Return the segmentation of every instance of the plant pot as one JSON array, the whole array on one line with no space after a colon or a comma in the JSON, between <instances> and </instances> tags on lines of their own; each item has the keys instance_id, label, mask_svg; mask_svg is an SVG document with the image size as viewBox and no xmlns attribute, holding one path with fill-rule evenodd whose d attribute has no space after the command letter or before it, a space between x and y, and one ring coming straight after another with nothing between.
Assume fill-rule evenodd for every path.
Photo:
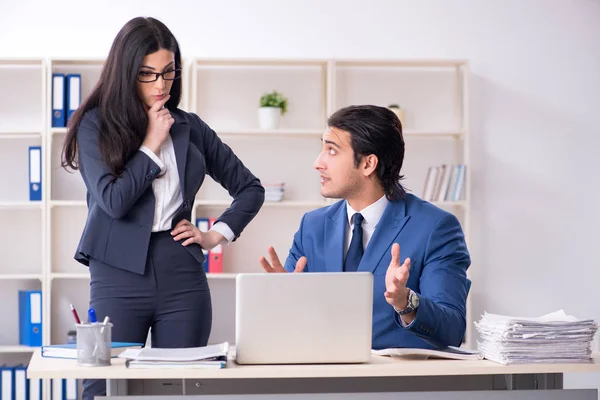
<instances>
[{"instance_id":1,"label":"plant pot","mask_svg":"<svg viewBox=\"0 0 600 400\"><path fill-rule=\"evenodd\" d=\"M397 108L391 107L393 108L388 108L397 115L401 122L401 124L404 131L405 128L405 114L403 109L401 108Z\"/></svg>"},{"instance_id":2,"label":"plant pot","mask_svg":"<svg viewBox=\"0 0 600 400\"><path fill-rule=\"evenodd\" d=\"M281 115L281 108L277 107L260 107L258 111L259 125L261 129L277 129L279 126Z\"/></svg>"}]
</instances>

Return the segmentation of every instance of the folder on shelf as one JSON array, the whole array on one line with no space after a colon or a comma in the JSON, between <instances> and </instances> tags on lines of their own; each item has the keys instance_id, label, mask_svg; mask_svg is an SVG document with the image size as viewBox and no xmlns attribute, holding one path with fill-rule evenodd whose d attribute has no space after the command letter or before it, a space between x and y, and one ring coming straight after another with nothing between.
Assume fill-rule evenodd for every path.
<instances>
[{"instance_id":1,"label":"folder on shelf","mask_svg":"<svg viewBox=\"0 0 600 400\"><path fill-rule=\"evenodd\" d=\"M66 378L68 379L64 379L64 394L63 398L66 400L77 400L78 398L78 393L77 380L74 378Z\"/></svg>"},{"instance_id":2,"label":"folder on shelf","mask_svg":"<svg viewBox=\"0 0 600 400\"><path fill-rule=\"evenodd\" d=\"M26 367L22 365L14 366L14 395L13 400L29 400L29 389L26 374Z\"/></svg>"},{"instance_id":3,"label":"folder on shelf","mask_svg":"<svg viewBox=\"0 0 600 400\"><path fill-rule=\"evenodd\" d=\"M29 379L28 380L28 396L29 400L42 400L42 380L38 378L31 378Z\"/></svg>"},{"instance_id":4,"label":"folder on shelf","mask_svg":"<svg viewBox=\"0 0 600 400\"><path fill-rule=\"evenodd\" d=\"M465 174L465 165L460 163L457 167L457 177L451 199L453 201L459 201L463 199L463 193Z\"/></svg>"},{"instance_id":5,"label":"folder on shelf","mask_svg":"<svg viewBox=\"0 0 600 400\"><path fill-rule=\"evenodd\" d=\"M209 219L207 218L197 218L196 221L196 226L200 231L204 232L208 232L209 228ZM202 249L203 255L204 253L205 258L203 266L206 273L210 272L209 271L209 251Z\"/></svg>"},{"instance_id":6,"label":"folder on shelf","mask_svg":"<svg viewBox=\"0 0 600 400\"><path fill-rule=\"evenodd\" d=\"M208 260L208 269L209 273L223 273L223 246L219 244L209 251ZM209 218L209 226L212 227L216 220L216 218L212 217L214 218Z\"/></svg>"},{"instance_id":7,"label":"folder on shelf","mask_svg":"<svg viewBox=\"0 0 600 400\"><path fill-rule=\"evenodd\" d=\"M51 400L66 400L65 395L65 379L56 378L52 378L51 381L51 391L50 389L51 396Z\"/></svg>"},{"instance_id":8,"label":"folder on shelf","mask_svg":"<svg viewBox=\"0 0 600 400\"><path fill-rule=\"evenodd\" d=\"M52 74L52 127L66 127L65 92L65 74L57 73Z\"/></svg>"},{"instance_id":9,"label":"folder on shelf","mask_svg":"<svg viewBox=\"0 0 600 400\"><path fill-rule=\"evenodd\" d=\"M70 118L80 105L81 93L81 74L68 74L66 77L66 105L67 103L66 112L66 121L65 125L67 125Z\"/></svg>"},{"instance_id":10,"label":"folder on shelf","mask_svg":"<svg viewBox=\"0 0 600 400\"><path fill-rule=\"evenodd\" d=\"M41 146L29 146L29 196L31 201L42 201L42 165Z\"/></svg>"},{"instance_id":11,"label":"folder on shelf","mask_svg":"<svg viewBox=\"0 0 600 400\"><path fill-rule=\"evenodd\" d=\"M14 391L14 368L4 365L0 367L0 399L12 399Z\"/></svg>"},{"instance_id":12,"label":"folder on shelf","mask_svg":"<svg viewBox=\"0 0 600 400\"><path fill-rule=\"evenodd\" d=\"M40 290L33 290L29 291L25 290L20 290L18 294L19 310L19 329L20 345L33 346L42 346L42 295Z\"/></svg>"}]
</instances>

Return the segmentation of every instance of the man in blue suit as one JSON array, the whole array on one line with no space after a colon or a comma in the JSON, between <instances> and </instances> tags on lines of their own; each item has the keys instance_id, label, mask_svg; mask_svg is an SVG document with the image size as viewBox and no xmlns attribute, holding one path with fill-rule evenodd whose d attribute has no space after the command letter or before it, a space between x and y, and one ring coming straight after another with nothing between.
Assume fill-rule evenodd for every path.
<instances>
[{"instance_id":1,"label":"man in blue suit","mask_svg":"<svg viewBox=\"0 0 600 400\"><path fill-rule=\"evenodd\" d=\"M401 124L396 115L386 108L366 105L345 107L333 114L328 121L328 129L322 138L322 149L314 166L320 173L321 193L324 197L342 199L332 205L306 213L303 217L284 266L271 246L268 250L271 262L262 257L260 263L267 272L339 272L368 271L374 274L373 324L372 348L377 349L396 347L429 348L460 345L466 328L466 302L468 287L466 272L471 263L460 222L455 216L405 191L400 182L404 177L400 175L405 149Z\"/></svg>"}]
</instances>

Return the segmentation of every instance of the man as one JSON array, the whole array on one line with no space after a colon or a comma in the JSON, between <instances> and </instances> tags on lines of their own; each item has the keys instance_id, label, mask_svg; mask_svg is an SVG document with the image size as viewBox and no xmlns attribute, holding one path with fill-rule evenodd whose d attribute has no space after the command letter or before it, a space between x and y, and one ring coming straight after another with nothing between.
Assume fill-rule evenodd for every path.
<instances>
[{"instance_id":1,"label":"man","mask_svg":"<svg viewBox=\"0 0 600 400\"><path fill-rule=\"evenodd\" d=\"M261 256L261 265L268 272L332 272L371 271L374 276L373 324L372 348L377 349L396 347L433 348L451 345L460 346L466 327L466 300L468 289L466 271L470 265L470 257L459 221L456 217L413 195L406 193L400 182L404 178L400 174L405 152L401 123L393 112L383 107L367 105L346 107L333 114L328 121L328 129L322 138L322 149L314 166L320 173L322 197L343 199L332 205L306 213L303 217L284 267L280 262L273 248L268 249L271 263Z\"/></svg>"}]
</instances>

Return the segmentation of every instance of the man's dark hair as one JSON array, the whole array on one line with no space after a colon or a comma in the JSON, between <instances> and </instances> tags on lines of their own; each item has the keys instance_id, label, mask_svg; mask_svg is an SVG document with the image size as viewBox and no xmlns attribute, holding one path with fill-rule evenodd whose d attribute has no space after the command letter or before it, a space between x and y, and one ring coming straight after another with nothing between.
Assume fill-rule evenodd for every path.
<instances>
[{"instance_id":1,"label":"man's dark hair","mask_svg":"<svg viewBox=\"0 0 600 400\"><path fill-rule=\"evenodd\" d=\"M355 168L359 165L361 158L372 154L378 157L378 164L376 168L376 175L382 186L389 201L398 200L406 195L405 189L400 182L404 177L400 173L404 158L405 148L401 123L396 114L387 108L373 105L354 105L340 109L330 116L327 122L329 127L347 131L350 135L350 141L354 154Z\"/></svg>"}]
</instances>

